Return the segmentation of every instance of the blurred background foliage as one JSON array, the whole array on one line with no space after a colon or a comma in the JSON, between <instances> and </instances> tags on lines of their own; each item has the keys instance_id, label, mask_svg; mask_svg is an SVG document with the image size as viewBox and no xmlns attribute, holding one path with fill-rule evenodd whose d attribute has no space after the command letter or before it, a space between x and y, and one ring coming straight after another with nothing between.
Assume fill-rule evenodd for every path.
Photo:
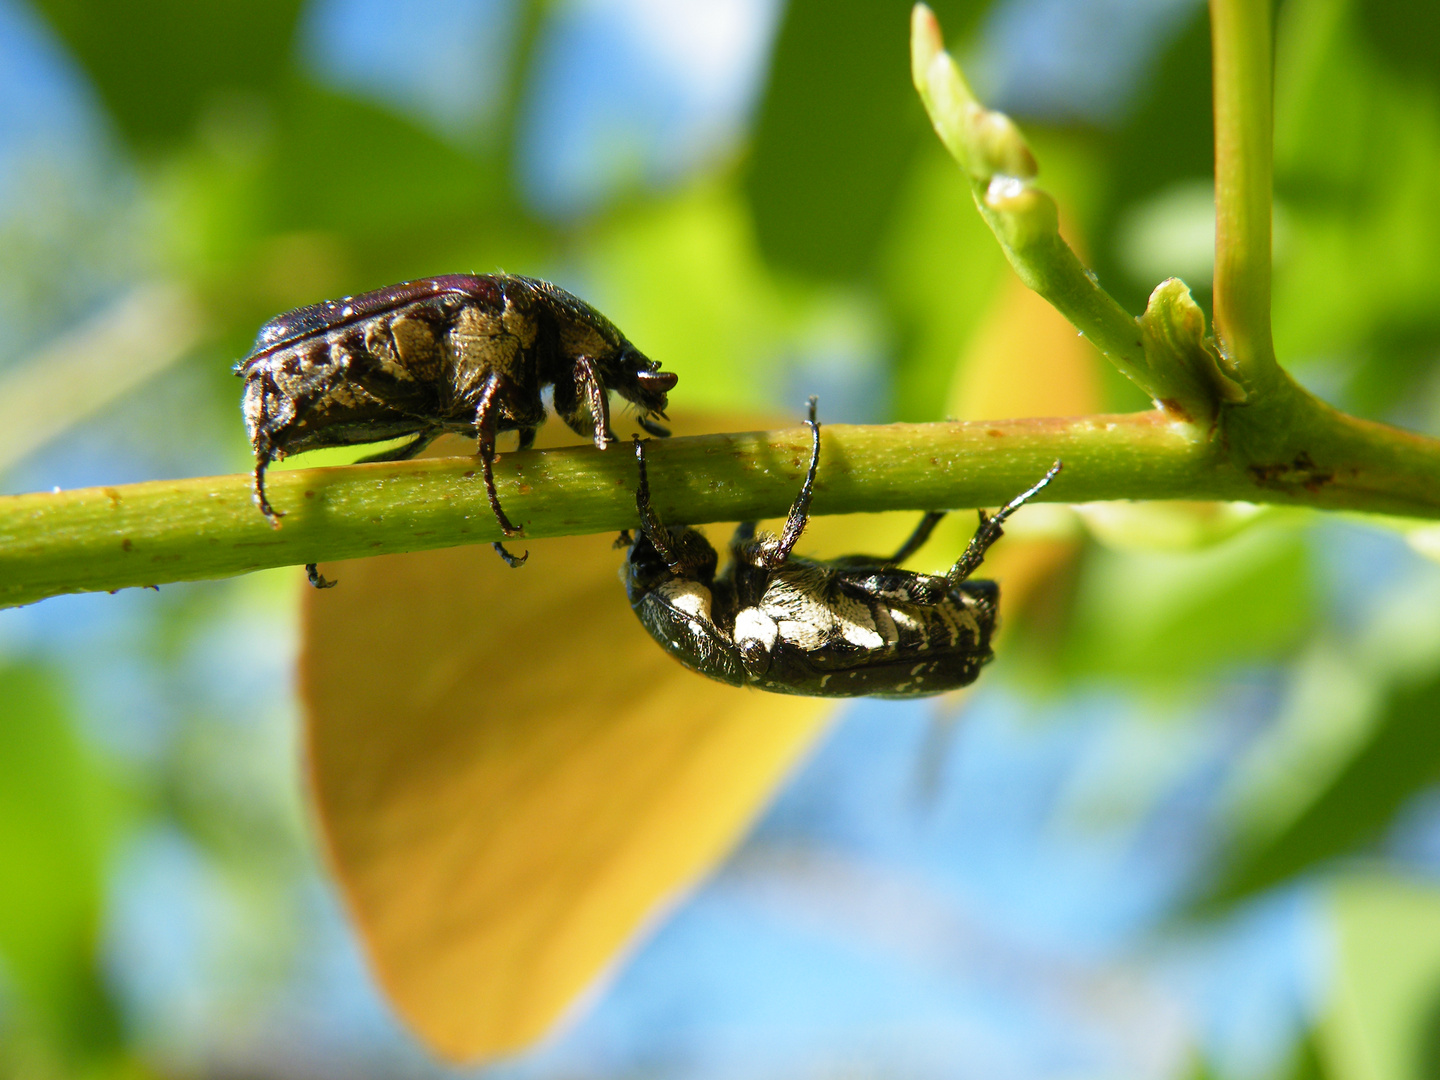
<instances>
[{"instance_id":1,"label":"blurred background foliage","mask_svg":"<svg viewBox=\"0 0 1440 1080\"><path fill-rule=\"evenodd\" d=\"M834 421L936 420L956 408L979 334L1012 280L908 87L907 4L869 0L422 0L254 0L238 5L101 0L0 0L0 467L6 492L244 470L249 460L230 365L277 310L418 275L499 269L549 277L591 300L682 379L674 408L794 412L811 391ZM1083 508L1084 552L1011 627L1007 647L957 721L936 703L854 704L745 843L559 1034L494 1076L781 1075L1418 1078L1440 1072L1440 571L1383 522L1181 506ZM377 1077L439 1073L379 1003L321 871L301 804L292 687L298 571L119 595L65 597L0 615L0 1074L21 1077ZM1408 0L1283 0L1277 11L1275 336L1281 360L1336 406L1440 436L1440 36L1435 5ZM1077 247L1134 312L1160 277L1179 273L1207 303L1213 233L1207 24L1195 0L955 0L934 4L983 98L1022 121ZM1107 409L1143 408L1139 393L1096 361Z\"/></svg>"}]
</instances>

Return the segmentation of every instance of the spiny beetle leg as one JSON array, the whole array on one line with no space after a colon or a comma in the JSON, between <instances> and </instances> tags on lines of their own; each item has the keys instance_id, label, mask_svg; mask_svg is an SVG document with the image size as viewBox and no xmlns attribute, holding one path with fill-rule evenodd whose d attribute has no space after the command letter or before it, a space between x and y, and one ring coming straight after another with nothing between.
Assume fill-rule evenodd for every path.
<instances>
[{"instance_id":1,"label":"spiny beetle leg","mask_svg":"<svg viewBox=\"0 0 1440 1080\"><path fill-rule=\"evenodd\" d=\"M946 576L953 587L967 579L982 563L986 552L1003 534L1002 523L1018 509L1047 486L1062 469L1062 462L1057 460L1041 480L1006 504L992 517L983 510L979 511L980 524L966 549Z\"/></svg>"},{"instance_id":2,"label":"spiny beetle leg","mask_svg":"<svg viewBox=\"0 0 1440 1080\"><path fill-rule=\"evenodd\" d=\"M817 417L817 397L811 396L808 403L808 417L807 422L812 434L812 449L810 463L799 494L792 505L777 546L765 555L764 562L768 569L776 569L786 562L800 538L807 523L820 456L820 427Z\"/></svg>"},{"instance_id":3,"label":"spiny beetle leg","mask_svg":"<svg viewBox=\"0 0 1440 1080\"><path fill-rule=\"evenodd\" d=\"M310 563L305 565L308 581L315 589L325 589L332 588L339 583L338 581L326 579L318 570L318 565L314 563Z\"/></svg>"},{"instance_id":4,"label":"spiny beetle leg","mask_svg":"<svg viewBox=\"0 0 1440 1080\"><path fill-rule=\"evenodd\" d=\"M513 569L518 568L523 565L528 559L528 551L518 557L514 555L505 548L503 544L497 541L492 543L492 547L495 551L509 567Z\"/></svg>"}]
</instances>

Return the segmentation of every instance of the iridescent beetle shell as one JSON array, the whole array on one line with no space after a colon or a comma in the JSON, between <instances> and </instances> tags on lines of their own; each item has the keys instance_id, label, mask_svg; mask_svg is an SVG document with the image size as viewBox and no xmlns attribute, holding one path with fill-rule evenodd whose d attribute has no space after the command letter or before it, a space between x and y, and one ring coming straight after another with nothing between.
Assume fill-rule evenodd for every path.
<instances>
[{"instance_id":1,"label":"iridescent beetle shell","mask_svg":"<svg viewBox=\"0 0 1440 1080\"><path fill-rule=\"evenodd\" d=\"M266 498L264 478L268 464L289 454L322 447L355 445L411 436L409 444L365 460L402 460L416 454L440 433L453 432L476 437L490 506L507 536L519 532L501 509L493 478L496 433L517 430L521 448L529 447L545 414L542 389L552 385L555 411L575 432L591 437L601 450L611 441L608 394L611 389L636 406L638 424L654 434L666 434L651 418L663 415L676 378L645 357L608 319L582 300L546 281L516 276L456 274L405 282L361 295L322 302L279 315L262 326L252 351L235 369L245 381L243 411L255 455L254 496L258 506L277 528L282 514Z\"/></svg>"},{"instance_id":2,"label":"iridescent beetle shell","mask_svg":"<svg viewBox=\"0 0 1440 1080\"><path fill-rule=\"evenodd\" d=\"M981 510L979 530L946 576L902 570L898 565L923 545L944 513L927 513L910 539L892 556L851 555L824 562L791 554L806 524L820 454L820 431L811 400L812 453L809 469L780 536L757 532L755 522L742 523L730 544L731 563L718 575L718 554L699 530L663 525L651 506L643 442L635 441L640 474L636 501L642 527L634 536L621 536L630 549L622 572L631 604L641 623L662 648L687 667L718 681L780 693L827 697L922 697L971 684L992 656L991 639L997 623L1000 589L995 581L970 579L1012 513L1051 482L1062 466L1058 461L1040 481L992 516Z\"/></svg>"}]
</instances>

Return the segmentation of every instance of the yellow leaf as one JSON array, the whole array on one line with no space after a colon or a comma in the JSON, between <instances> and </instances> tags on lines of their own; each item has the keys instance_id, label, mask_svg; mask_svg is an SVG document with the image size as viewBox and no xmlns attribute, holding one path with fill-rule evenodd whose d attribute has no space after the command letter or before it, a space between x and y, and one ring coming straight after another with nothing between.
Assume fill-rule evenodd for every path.
<instances>
[{"instance_id":1,"label":"yellow leaf","mask_svg":"<svg viewBox=\"0 0 1440 1080\"><path fill-rule=\"evenodd\" d=\"M823 729L834 703L730 688L687 672L658 648L629 610L609 536L517 542L532 553L528 566L511 571L487 548L462 548L325 565L340 587L306 596L301 674L313 794L330 859L378 979L401 1015L432 1048L452 1060L489 1058L519 1049L542 1036L655 915L733 848L783 777Z\"/></svg>"},{"instance_id":2,"label":"yellow leaf","mask_svg":"<svg viewBox=\"0 0 1440 1080\"><path fill-rule=\"evenodd\" d=\"M835 703L730 688L687 672L656 647L630 611L616 573L621 557L604 536L513 544L532 551L529 565L512 572L487 549L464 548L327 565L339 588L306 594L301 676L314 798L328 853L378 979L401 1015L432 1048L452 1060L490 1058L523 1048L544 1034L663 909L733 848L784 776L822 731ZM1087 410L1084 346L1005 292L981 337L984 350L967 368L981 398L1008 380L1050 395L1020 414L1046 411L1044 401ZM914 523L913 514L817 519L801 547L823 555L892 548ZM1000 551L995 564L1011 612L1074 548L1051 540ZM936 558L949 565L969 534L959 521L956 536ZM768 424L716 421L709 430L742 430ZM1045 364L1038 378L1008 367ZM552 425L539 444L563 442Z\"/></svg>"},{"instance_id":3,"label":"yellow leaf","mask_svg":"<svg viewBox=\"0 0 1440 1080\"><path fill-rule=\"evenodd\" d=\"M989 316L969 341L950 392L950 414L959 419L995 419L1021 417L1084 415L1098 410L1101 399L1097 366L1099 354L1060 313L1011 274L997 296Z\"/></svg>"}]
</instances>

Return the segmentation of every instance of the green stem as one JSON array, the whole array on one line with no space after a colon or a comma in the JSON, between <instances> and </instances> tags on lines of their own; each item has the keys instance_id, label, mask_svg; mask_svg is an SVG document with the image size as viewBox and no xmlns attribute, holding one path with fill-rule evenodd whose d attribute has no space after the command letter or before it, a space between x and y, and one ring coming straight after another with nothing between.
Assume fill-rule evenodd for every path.
<instances>
[{"instance_id":1,"label":"green stem","mask_svg":"<svg viewBox=\"0 0 1440 1080\"><path fill-rule=\"evenodd\" d=\"M1018 129L1009 118L978 103L955 60L945 51L940 27L929 7L917 3L912 14L912 78L938 135L967 175L979 211L1022 281L1056 308L1123 373L1174 416L1208 428L1218 410L1217 385L1226 399L1245 396L1229 392L1209 361L1199 355L1201 341L1166 341L1167 335L1147 335L1141 323L1104 291L1061 236L1056 201L1034 183L1039 168ZM1187 331L1187 336L1203 329L1203 322ZM1168 346L1183 345L1178 353Z\"/></svg>"},{"instance_id":2,"label":"green stem","mask_svg":"<svg viewBox=\"0 0 1440 1080\"><path fill-rule=\"evenodd\" d=\"M912 52L914 76L937 130L971 179L977 202L1017 271L1164 406L1155 412L1118 416L875 427L825 426L814 508L820 514L998 505L1034 482L1056 458L1067 468L1040 498L1068 502L1116 499L1232 499L1440 519L1440 442L1346 416L1314 398L1288 378L1272 357L1269 327L1270 127L1268 5L1251 0L1211 0L1215 20L1218 250L1216 314L1223 350L1218 358L1205 335L1203 316L1180 281L1161 283L1142 319L1135 320L1102 291L1059 235L1054 202L1031 183L1036 165L1013 123L976 103L926 7L916 8ZM269 484L272 501L288 513L283 530L272 530L251 503L248 475L0 498L0 607L55 595L226 576L263 568L500 540L471 457L274 473ZM783 432L676 439L650 444L652 487L661 517L684 524L782 516L793 498L808 455L809 433L798 427ZM533 538L617 530L635 525L633 456L586 447L508 454L496 466L496 483L507 511Z\"/></svg>"},{"instance_id":3,"label":"green stem","mask_svg":"<svg viewBox=\"0 0 1440 1080\"><path fill-rule=\"evenodd\" d=\"M928 6L917 4L912 12L912 79L940 138L968 176L976 205L1020 278L1061 312L1126 375L1159 399L1166 395L1154 390L1142 338L1136 320L1102 289L1059 234L1056 202L1032 183L1039 168L1021 134L1007 115L984 108L974 96L961 70L944 48L939 24Z\"/></svg>"},{"instance_id":4,"label":"green stem","mask_svg":"<svg viewBox=\"0 0 1440 1080\"><path fill-rule=\"evenodd\" d=\"M1234 470L1266 489L1310 493L1316 506L1382 495L1410 503L1413 514L1424 514L1440 493L1433 440L1349 417L1325 405L1292 381L1275 360L1270 330L1271 126L1270 0L1212 0L1217 151L1217 271L1214 306L1219 349L1206 335L1203 314L1178 278L1156 287L1142 319L1133 320L1095 282L1060 236L1054 202L1033 183L1038 166L1011 120L977 103L957 64L944 50L940 28L931 10L918 3L912 17L912 77L938 134L971 181L978 207L1023 281L1048 300L1196 439L1228 458Z\"/></svg>"},{"instance_id":5,"label":"green stem","mask_svg":"<svg viewBox=\"0 0 1440 1080\"><path fill-rule=\"evenodd\" d=\"M877 426L825 425L814 509L821 514L999 505L1030 484L1058 457L1067 469L1040 498L1068 502L1114 499L1236 499L1440 518L1440 487L1426 479L1440 474L1440 443L1334 414L1318 404L1291 433L1308 448L1301 455L1243 465L1162 412L1063 419ZM247 475L0 497L0 605L13 606L59 594L222 577L270 567L477 543L501 538L487 505L474 457L274 472L269 481L271 498L287 515L282 529L272 530L252 505ZM648 455L657 509L665 520L693 523L783 516L798 488L809 445L807 429L797 427L773 433L715 435L650 442ZM533 538L615 531L634 526L635 461L627 448L569 448L506 454L496 465L496 479L505 509Z\"/></svg>"},{"instance_id":6,"label":"green stem","mask_svg":"<svg viewBox=\"0 0 1440 1080\"><path fill-rule=\"evenodd\" d=\"M1211 0L1216 166L1216 259L1214 289L1214 327L1220 350L1234 375L1249 389L1263 393L1283 377L1274 357L1270 320L1273 138L1271 0Z\"/></svg>"}]
</instances>

